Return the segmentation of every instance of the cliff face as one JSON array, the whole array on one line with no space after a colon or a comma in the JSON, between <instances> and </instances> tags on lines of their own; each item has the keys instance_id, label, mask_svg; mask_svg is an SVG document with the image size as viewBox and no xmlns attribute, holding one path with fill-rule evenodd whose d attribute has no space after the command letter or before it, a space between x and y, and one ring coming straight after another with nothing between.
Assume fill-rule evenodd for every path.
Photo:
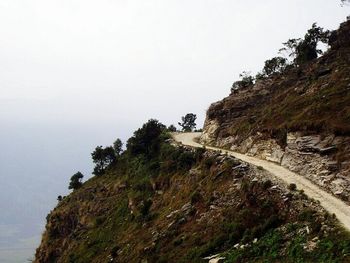
<instances>
[{"instance_id":1,"label":"cliff face","mask_svg":"<svg viewBox=\"0 0 350 263\"><path fill-rule=\"evenodd\" d=\"M350 27L350 21L342 24L339 30L332 33L330 40L331 47L328 52L314 62L289 70L282 75L276 75L264 80L258 81L254 86L239 90L222 100L211 105L207 113L203 134L201 138L202 143L212 144L230 149L279 163L291 170L309 178L334 194L349 202L350 194L350 180L349 176L350 168Z\"/></svg>"}]
</instances>

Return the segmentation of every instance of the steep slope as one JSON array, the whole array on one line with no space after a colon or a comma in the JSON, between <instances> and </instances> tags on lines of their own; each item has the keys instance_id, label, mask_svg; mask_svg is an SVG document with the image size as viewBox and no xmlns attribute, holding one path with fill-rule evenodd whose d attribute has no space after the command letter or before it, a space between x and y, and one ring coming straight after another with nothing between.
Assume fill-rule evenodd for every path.
<instances>
[{"instance_id":1,"label":"steep slope","mask_svg":"<svg viewBox=\"0 0 350 263\"><path fill-rule=\"evenodd\" d=\"M339 30L332 33L330 40L331 49L320 58L315 61L289 70L282 74L276 75L264 80L258 81L255 85L236 91L226 98L211 105L208 111L201 142L227 148L236 151L278 163L291 170L308 178L330 192L348 202L350 195L350 135L350 20L341 25Z\"/></svg>"},{"instance_id":2,"label":"steep slope","mask_svg":"<svg viewBox=\"0 0 350 263\"><path fill-rule=\"evenodd\" d=\"M189 149L179 146L172 146L168 135L164 131L160 134L152 135L149 130L141 128L141 139L135 136L129 141L127 151L101 175L91 179L62 200L52 212L48 215L46 229L40 246L37 250L35 262L209 262L204 258L220 252L227 262L295 262L295 258L300 262L345 262L350 259L350 236L339 227L335 218L326 212L313 200L308 199L302 191L287 188L263 169L251 166L234 158L211 151Z\"/></svg>"},{"instance_id":3,"label":"steep slope","mask_svg":"<svg viewBox=\"0 0 350 263\"><path fill-rule=\"evenodd\" d=\"M336 215L337 218L348 231L350 231L350 206L337 198L326 192L316 185L311 182L307 179L300 176L277 164L268 161L231 151L210 146L206 146L207 149L218 151L234 157L253 165L261 167L283 182L288 185L295 184L297 188L303 190L307 196L316 200L324 208L330 213ZM174 139L184 145L197 148L200 148L204 146L197 142L200 136L200 133L181 133L174 135Z\"/></svg>"}]
</instances>

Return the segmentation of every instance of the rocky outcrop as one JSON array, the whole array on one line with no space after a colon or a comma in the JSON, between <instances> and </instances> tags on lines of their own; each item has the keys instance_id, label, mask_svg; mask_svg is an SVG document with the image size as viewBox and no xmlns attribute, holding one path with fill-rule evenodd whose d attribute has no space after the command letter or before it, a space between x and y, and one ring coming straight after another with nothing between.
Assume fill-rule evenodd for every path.
<instances>
[{"instance_id":1,"label":"rocky outcrop","mask_svg":"<svg viewBox=\"0 0 350 263\"><path fill-rule=\"evenodd\" d=\"M255 136L250 136L238 144L235 143L240 140L237 137L231 136L224 138L218 138L214 141L213 137L208 136L209 133L201 137L201 142L207 144L213 144L219 147L225 148L259 158L280 164L290 170L308 178L325 189L347 201L350 201L350 179L348 175L350 170L350 162L346 161L340 162L336 159L339 154L339 148L348 153L350 149L344 149L344 145L350 145L350 138L343 136L333 136L335 135L322 136L318 134L314 135L305 135L301 132L293 132L287 133L285 147L281 146L276 139L271 138L267 138L262 134L258 132ZM213 126L204 128L214 134L218 133L217 129L221 129L215 123Z\"/></svg>"},{"instance_id":2,"label":"rocky outcrop","mask_svg":"<svg viewBox=\"0 0 350 263\"><path fill-rule=\"evenodd\" d=\"M222 100L211 105L207 112L207 116L200 141L204 144L209 144L254 156L277 163L309 179L345 200L350 201L350 112L350 20L341 24L339 30L333 32L330 41L331 48L326 54L313 62L290 70L282 74L273 76L268 79L258 81L252 86L237 90Z\"/></svg>"}]
</instances>

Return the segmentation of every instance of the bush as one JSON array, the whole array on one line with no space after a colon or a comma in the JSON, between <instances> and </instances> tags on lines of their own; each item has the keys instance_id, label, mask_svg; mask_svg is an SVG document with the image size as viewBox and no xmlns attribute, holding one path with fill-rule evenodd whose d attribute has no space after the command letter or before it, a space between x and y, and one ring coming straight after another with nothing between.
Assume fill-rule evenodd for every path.
<instances>
[{"instance_id":1,"label":"bush","mask_svg":"<svg viewBox=\"0 0 350 263\"><path fill-rule=\"evenodd\" d=\"M82 181L83 177L84 177L82 173L78 171L78 172L73 175L70 179L70 181L68 189L72 189L75 190L81 187L82 185Z\"/></svg>"},{"instance_id":2,"label":"bush","mask_svg":"<svg viewBox=\"0 0 350 263\"><path fill-rule=\"evenodd\" d=\"M133 136L127 141L127 149L131 155L135 156L143 154L146 158L150 159L159 153L160 145L161 141L160 136L166 130L166 126L162 124L157 120L151 119L146 123L139 129L135 131Z\"/></svg>"},{"instance_id":3,"label":"bush","mask_svg":"<svg viewBox=\"0 0 350 263\"><path fill-rule=\"evenodd\" d=\"M181 170L186 170L190 169L192 165L196 162L195 154L189 151L184 151L186 152L181 153L178 159L178 168Z\"/></svg>"},{"instance_id":4,"label":"bush","mask_svg":"<svg viewBox=\"0 0 350 263\"><path fill-rule=\"evenodd\" d=\"M192 205L196 203L197 203L202 200L202 196L198 191L194 191L191 195L191 203Z\"/></svg>"},{"instance_id":5,"label":"bush","mask_svg":"<svg viewBox=\"0 0 350 263\"><path fill-rule=\"evenodd\" d=\"M314 213L316 212L310 209L305 209L298 215L298 219L302 221L313 222L314 220Z\"/></svg>"},{"instance_id":6,"label":"bush","mask_svg":"<svg viewBox=\"0 0 350 263\"><path fill-rule=\"evenodd\" d=\"M152 201L151 199L146 199L148 200L144 200L141 205L140 212L143 217L145 217L149 215L149 212L153 202Z\"/></svg>"},{"instance_id":7,"label":"bush","mask_svg":"<svg viewBox=\"0 0 350 263\"><path fill-rule=\"evenodd\" d=\"M196 148L195 152L195 156L197 161L201 161L205 152L206 152L206 148L203 148L199 147L201 148Z\"/></svg>"},{"instance_id":8,"label":"bush","mask_svg":"<svg viewBox=\"0 0 350 263\"><path fill-rule=\"evenodd\" d=\"M215 158L213 157L209 157L204 160L204 164L205 168L210 169L211 167L215 162Z\"/></svg>"},{"instance_id":9,"label":"bush","mask_svg":"<svg viewBox=\"0 0 350 263\"><path fill-rule=\"evenodd\" d=\"M251 76L250 72L243 71L239 76L240 78L241 79L233 83L231 89L231 93L234 93L240 89L245 88L246 88L253 85L255 80L253 76Z\"/></svg>"},{"instance_id":10,"label":"bush","mask_svg":"<svg viewBox=\"0 0 350 263\"><path fill-rule=\"evenodd\" d=\"M272 187L272 181L271 180L267 180L263 182L263 189L265 190L271 187Z\"/></svg>"},{"instance_id":11,"label":"bush","mask_svg":"<svg viewBox=\"0 0 350 263\"><path fill-rule=\"evenodd\" d=\"M169 126L168 126L167 130L170 132L176 132L177 130L177 128L172 124Z\"/></svg>"},{"instance_id":12,"label":"bush","mask_svg":"<svg viewBox=\"0 0 350 263\"><path fill-rule=\"evenodd\" d=\"M300 65L309 61L313 60L317 58L319 54L322 54L322 50L318 49L317 48L319 42L323 43L328 44L330 33L330 31L324 29L318 26L315 22L309 30L308 30L303 39L297 38L299 39L289 39L287 42L283 43L284 47L279 51L287 51L289 56L294 58L294 62L296 65Z\"/></svg>"},{"instance_id":13,"label":"bush","mask_svg":"<svg viewBox=\"0 0 350 263\"><path fill-rule=\"evenodd\" d=\"M295 183L291 183L288 187L288 189L292 191L296 191L297 187Z\"/></svg>"},{"instance_id":14,"label":"bush","mask_svg":"<svg viewBox=\"0 0 350 263\"><path fill-rule=\"evenodd\" d=\"M265 64L263 70L263 74L268 77L274 74L282 73L285 69L287 65L287 59L286 59L282 57L275 57L271 59L265 61Z\"/></svg>"}]
</instances>

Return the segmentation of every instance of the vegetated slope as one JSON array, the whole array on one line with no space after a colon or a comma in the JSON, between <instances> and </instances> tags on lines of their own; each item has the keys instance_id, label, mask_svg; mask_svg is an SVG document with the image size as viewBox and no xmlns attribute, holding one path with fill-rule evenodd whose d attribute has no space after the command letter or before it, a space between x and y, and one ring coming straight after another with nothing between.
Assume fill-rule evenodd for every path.
<instances>
[{"instance_id":1,"label":"vegetated slope","mask_svg":"<svg viewBox=\"0 0 350 263\"><path fill-rule=\"evenodd\" d=\"M341 25L339 30L332 33L329 41L331 48L320 58L304 64L290 68L282 73L273 75L265 79L259 80L253 85L242 89L236 90L228 97L211 105L207 113L202 142L228 148L279 163L291 170L303 175L348 202L350 195L350 179L348 175L350 171L350 28L350 20Z\"/></svg>"},{"instance_id":2,"label":"vegetated slope","mask_svg":"<svg viewBox=\"0 0 350 263\"><path fill-rule=\"evenodd\" d=\"M335 218L327 213L314 202L292 186L288 189L272 178L263 169L250 166L234 158L201 149L196 150L173 146L163 126L149 120L128 142L127 150L99 176L95 176L62 200L52 212L48 215L46 229L40 246L37 250L35 262L209 262L204 257L221 252L228 262L296 262L347 262L350 254L350 236L338 226ZM153 133L154 129L147 129L156 125L160 128L161 133Z\"/></svg>"}]
</instances>

